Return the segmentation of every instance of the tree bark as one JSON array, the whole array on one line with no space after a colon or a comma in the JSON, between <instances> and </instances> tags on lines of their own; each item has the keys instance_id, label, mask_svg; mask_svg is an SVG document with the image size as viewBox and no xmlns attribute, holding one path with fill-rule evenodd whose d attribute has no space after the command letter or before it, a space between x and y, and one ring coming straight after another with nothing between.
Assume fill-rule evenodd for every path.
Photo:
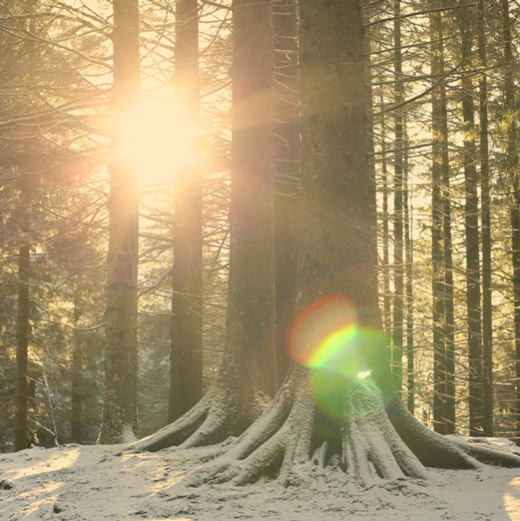
<instances>
[{"instance_id":1,"label":"tree bark","mask_svg":"<svg viewBox=\"0 0 520 521\"><path fill-rule=\"evenodd\" d=\"M493 437L493 350L492 289L491 238L491 210L490 187L489 151L488 98L487 73L487 54L485 38L485 12L486 4L485 0L478 0L478 53L482 70L479 81L480 149L481 188L482 253L482 335L483 365L483 435Z\"/></svg>"},{"instance_id":2,"label":"tree bark","mask_svg":"<svg viewBox=\"0 0 520 521\"><path fill-rule=\"evenodd\" d=\"M404 282L403 233L403 159L404 137L404 117L399 107L394 114L395 153L394 160L394 294L393 317L392 367L398 391L401 391L403 375L403 356ZM401 32L401 0L394 0L394 11L396 17L394 21L394 55L395 105L399 106L404 100L404 84L402 80L403 73L402 67Z\"/></svg>"},{"instance_id":3,"label":"tree bark","mask_svg":"<svg viewBox=\"0 0 520 521\"><path fill-rule=\"evenodd\" d=\"M171 422L183 415L202 398L203 372L202 351L202 172L198 163L188 165L175 173L174 194L174 260L172 272L173 298L172 303L170 373L170 383L168 421ZM197 0L177 0L176 9L175 66L175 84L178 100L187 111L194 127L198 127L199 113L199 57L198 4ZM197 136L193 136L193 146L196 147Z\"/></svg>"},{"instance_id":4,"label":"tree bark","mask_svg":"<svg viewBox=\"0 0 520 521\"><path fill-rule=\"evenodd\" d=\"M226 335L222 365L216 381L199 403L176 421L133 445L133 450L156 450L172 445L187 447L216 443L241 432L257 417L266 398L270 399L278 389L277 358L275 339L275 280L273 194L273 32L271 3L261 0L235 0L233 4L233 33L234 57L231 71L232 83L232 145L231 204L229 212L230 249Z\"/></svg>"},{"instance_id":5,"label":"tree bark","mask_svg":"<svg viewBox=\"0 0 520 521\"><path fill-rule=\"evenodd\" d=\"M476 166L477 154L475 141L474 102L475 91L468 71L472 62L472 30L469 17L471 13L463 12L459 16L462 57L465 67L461 82L462 114L463 118L465 195L466 199L465 208L466 277L467 281L466 295L467 311L468 339L469 389L469 424L470 435L475 436L482 435L483 417L483 389L481 307L479 240L478 177Z\"/></svg>"},{"instance_id":6,"label":"tree bark","mask_svg":"<svg viewBox=\"0 0 520 521\"><path fill-rule=\"evenodd\" d=\"M432 259L433 335L434 365L433 424L434 430L442 434L447 434L446 418L444 416L447 391L446 386L446 348L444 335L445 309L445 282L443 246L443 225L442 182L443 152L446 145L444 133L444 107L443 92L437 88L432 94L432 131L433 135L431 180L432 200ZM443 64L442 21L440 12L432 12L430 16L431 54L431 73L435 78L443 73ZM432 7L436 5L434 1Z\"/></svg>"},{"instance_id":7,"label":"tree bark","mask_svg":"<svg viewBox=\"0 0 520 521\"><path fill-rule=\"evenodd\" d=\"M297 34L298 12L296 0L275 0L273 4L274 46L274 130L275 138L274 161L274 204L275 248L276 338L277 366L279 383L285 378L289 364L286 346L286 337L293 319L296 294L296 230L297 224L294 210L299 189L299 150L300 140L298 78L298 38Z\"/></svg>"},{"instance_id":8,"label":"tree bark","mask_svg":"<svg viewBox=\"0 0 520 521\"><path fill-rule=\"evenodd\" d=\"M114 71L112 103L113 107L114 127L112 143L113 149L110 177L111 189L108 203L109 219L109 243L107 260L106 319L105 390L102 422L99 443L120 443L137 432L137 282L138 260L138 201L136 172L128 157L120 155L120 140L125 121L137 107L139 96L139 13L138 0L113 0L114 28L112 36Z\"/></svg>"}]
</instances>

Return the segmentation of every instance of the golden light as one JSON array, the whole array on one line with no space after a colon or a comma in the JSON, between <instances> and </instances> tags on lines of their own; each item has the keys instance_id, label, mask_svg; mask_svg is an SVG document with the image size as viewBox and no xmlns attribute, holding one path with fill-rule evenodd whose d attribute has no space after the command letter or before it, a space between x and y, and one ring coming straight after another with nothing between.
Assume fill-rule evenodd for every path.
<instances>
[{"instance_id":1,"label":"golden light","mask_svg":"<svg viewBox=\"0 0 520 521\"><path fill-rule=\"evenodd\" d=\"M181 170L195 164L197 158L195 142L197 133L197 129L193 119L189 117L188 113L178 100L171 97L167 99L161 98L143 98L137 108L121 122L120 146L118 152L123 157L135 168L141 185L158 184L171 182L176 174Z\"/></svg>"}]
</instances>

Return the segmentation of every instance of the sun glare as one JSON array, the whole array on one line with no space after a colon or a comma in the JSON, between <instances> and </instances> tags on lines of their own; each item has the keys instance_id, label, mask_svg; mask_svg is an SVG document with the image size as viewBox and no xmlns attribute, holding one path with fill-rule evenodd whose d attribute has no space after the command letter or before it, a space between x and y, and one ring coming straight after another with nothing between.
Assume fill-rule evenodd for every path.
<instances>
[{"instance_id":1,"label":"sun glare","mask_svg":"<svg viewBox=\"0 0 520 521\"><path fill-rule=\"evenodd\" d=\"M170 183L180 171L196 163L195 139L197 132L195 124L179 101L174 99L143 98L136 110L122 122L121 142L119 153L130 161L136 170L141 185Z\"/></svg>"}]
</instances>

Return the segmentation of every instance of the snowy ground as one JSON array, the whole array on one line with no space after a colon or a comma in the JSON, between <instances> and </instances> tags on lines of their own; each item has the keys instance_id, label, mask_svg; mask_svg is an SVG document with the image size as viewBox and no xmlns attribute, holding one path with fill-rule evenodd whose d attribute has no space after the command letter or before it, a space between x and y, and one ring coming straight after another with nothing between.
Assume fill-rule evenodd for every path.
<instances>
[{"instance_id":1,"label":"snowy ground","mask_svg":"<svg viewBox=\"0 0 520 521\"><path fill-rule=\"evenodd\" d=\"M268 519L288 521L395 520L520 521L520 469L502 469L490 467L482 471L431 471L432 478L427 482L408 480L381 482L363 490L357 489L346 482L342 474L316 472L311 485L284 489L273 482L263 482L244 487L225 485L206 485L196 488L187 488L185 478L200 465L200 451L165 450L157 453L121 454L121 446L88 446L68 445L53 449L31 449L14 454L0 454L0 520L113 521L140 520L202 521L261 520Z\"/></svg>"}]
</instances>

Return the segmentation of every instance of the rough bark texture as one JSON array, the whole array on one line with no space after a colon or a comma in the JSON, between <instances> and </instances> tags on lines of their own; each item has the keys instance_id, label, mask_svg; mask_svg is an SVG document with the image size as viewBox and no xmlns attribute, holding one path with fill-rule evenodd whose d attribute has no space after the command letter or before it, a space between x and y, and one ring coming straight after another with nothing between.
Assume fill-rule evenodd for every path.
<instances>
[{"instance_id":1,"label":"rough bark texture","mask_svg":"<svg viewBox=\"0 0 520 521\"><path fill-rule=\"evenodd\" d=\"M202 179L200 165L194 163L173 174L175 178L174 201L174 260L172 272L173 295L172 302L170 376L170 385L168 421L173 421L186 412L202 398L202 212ZM176 6L175 77L176 93L182 106L186 109L195 128L199 117L198 26L198 0L178 0ZM198 138L192 135L194 141Z\"/></svg>"},{"instance_id":2,"label":"rough bark texture","mask_svg":"<svg viewBox=\"0 0 520 521\"><path fill-rule=\"evenodd\" d=\"M109 218L109 242L107 262L106 350L105 363L105 390L102 425L99 439L99 443L117 443L137 431L137 276L138 254L138 203L136 171L127 158L119 153L120 137L125 120L137 106L139 94L139 9L137 0L113 0L114 21L113 42L114 79L113 84L113 111L114 119L113 152L110 177L111 186L108 204Z\"/></svg>"},{"instance_id":3,"label":"rough bark texture","mask_svg":"<svg viewBox=\"0 0 520 521\"><path fill-rule=\"evenodd\" d=\"M274 161L274 192L276 271L275 289L276 297L276 343L278 378L281 383L285 377L289 364L286 346L286 336L293 318L296 294L296 225L295 212L296 200L299 188L299 148L300 142L299 127L298 60L297 25L297 1L275 0L273 4L273 21L275 41L274 46L274 130L275 138Z\"/></svg>"}]
</instances>

